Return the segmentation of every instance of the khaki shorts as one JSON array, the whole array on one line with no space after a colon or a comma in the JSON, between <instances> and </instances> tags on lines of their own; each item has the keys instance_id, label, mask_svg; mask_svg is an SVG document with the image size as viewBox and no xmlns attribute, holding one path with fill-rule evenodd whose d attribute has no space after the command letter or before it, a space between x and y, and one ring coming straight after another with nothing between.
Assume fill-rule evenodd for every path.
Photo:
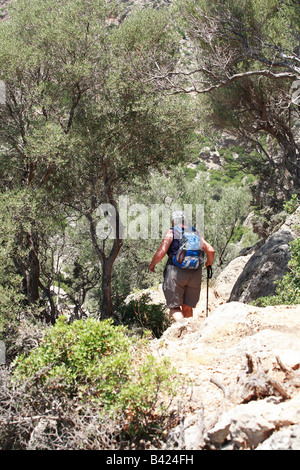
<instances>
[{"instance_id":1,"label":"khaki shorts","mask_svg":"<svg viewBox=\"0 0 300 470\"><path fill-rule=\"evenodd\" d=\"M180 307L184 304L192 308L195 308L199 300L200 296L202 276L202 269L200 268L196 270L183 269L172 265L167 265L165 271L164 275L163 290L168 308L176 308Z\"/></svg>"}]
</instances>

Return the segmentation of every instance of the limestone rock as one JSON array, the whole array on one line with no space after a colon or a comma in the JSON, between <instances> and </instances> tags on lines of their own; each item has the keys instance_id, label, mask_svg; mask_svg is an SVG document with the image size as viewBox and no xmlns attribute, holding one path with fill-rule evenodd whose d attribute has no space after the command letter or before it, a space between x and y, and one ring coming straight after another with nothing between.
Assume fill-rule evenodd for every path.
<instances>
[{"instance_id":1,"label":"limestone rock","mask_svg":"<svg viewBox=\"0 0 300 470\"><path fill-rule=\"evenodd\" d=\"M300 425L295 425L284 428L279 431L275 432L267 439L263 443L259 444L255 450L300 450Z\"/></svg>"},{"instance_id":2,"label":"limestone rock","mask_svg":"<svg viewBox=\"0 0 300 470\"><path fill-rule=\"evenodd\" d=\"M300 393L294 398L286 403L281 403L274 399L266 399L252 402L248 404L239 405L226 413L222 417L214 427L209 431L205 437L206 444L213 445L218 448L226 444L231 443L234 449L255 449L261 443L268 439L271 434L280 428L300 423Z\"/></svg>"},{"instance_id":3,"label":"limestone rock","mask_svg":"<svg viewBox=\"0 0 300 470\"><path fill-rule=\"evenodd\" d=\"M259 307L237 302L228 302L215 309L209 317L201 320L195 318L176 323L165 332L162 338L154 343L160 357L168 357L179 373L184 374L192 381L192 395L186 399L188 404L186 414L180 425L173 429L167 442L167 449L222 449L226 450L245 449L251 450L280 448L284 450L297 448L300 436L300 305L286 306ZM250 373L246 358L248 354L259 361L260 369ZM203 419L198 417L203 409ZM279 367L282 362L284 368Z\"/></svg>"},{"instance_id":4,"label":"limestone rock","mask_svg":"<svg viewBox=\"0 0 300 470\"><path fill-rule=\"evenodd\" d=\"M293 234L289 231L280 231L271 236L262 247L257 250L251 257L247 263L243 271L237 280L232 290L229 301L238 301L248 303L261 297L275 294L276 288L275 281L281 279L288 269L288 262L290 261L289 244L294 238Z\"/></svg>"},{"instance_id":5,"label":"limestone rock","mask_svg":"<svg viewBox=\"0 0 300 470\"><path fill-rule=\"evenodd\" d=\"M263 245L259 247L250 258L244 268L233 287L229 301L238 301L248 303L261 297L275 294L276 288L275 282L283 277L288 270L288 263L290 259L289 243L297 237L295 228L300 222L300 206L296 212L289 217L277 232L270 236Z\"/></svg>"}]
</instances>

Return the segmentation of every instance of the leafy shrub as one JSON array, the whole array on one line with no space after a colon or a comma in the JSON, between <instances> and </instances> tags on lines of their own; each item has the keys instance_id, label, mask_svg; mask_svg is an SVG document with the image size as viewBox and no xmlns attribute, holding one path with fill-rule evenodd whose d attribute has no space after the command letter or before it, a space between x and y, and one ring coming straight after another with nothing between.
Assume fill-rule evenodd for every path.
<instances>
[{"instance_id":1,"label":"leafy shrub","mask_svg":"<svg viewBox=\"0 0 300 470\"><path fill-rule=\"evenodd\" d=\"M119 316L123 324L130 326L136 326L151 331L156 338L159 338L163 333L171 324L171 320L166 311L165 304L152 304L149 294L143 294L137 299L133 299L119 308L118 311Z\"/></svg>"},{"instance_id":2,"label":"leafy shrub","mask_svg":"<svg viewBox=\"0 0 300 470\"><path fill-rule=\"evenodd\" d=\"M83 395L89 392L102 399L107 403L111 402L110 394L126 381L130 358L127 351L129 347L129 341L121 328L115 329L111 322L99 322L93 318L83 322L75 322L69 325L64 317L60 317L56 325L47 332L39 347L33 350L27 358L23 354L15 360L15 375L24 378L34 375L44 368L48 368L43 380L54 377L64 384L70 395L79 393ZM105 378L110 374L109 383Z\"/></svg>"},{"instance_id":3,"label":"leafy shrub","mask_svg":"<svg viewBox=\"0 0 300 470\"><path fill-rule=\"evenodd\" d=\"M69 325L62 316L55 326L48 329L39 347L33 350L26 358L24 354L17 358L13 364L15 381L23 382L27 380L33 380L36 385L44 390L60 393L74 400L80 399L85 405L89 403L97 403L98 409L112 417L117 413L125 417L125 424L124 431L130 435L151 435L152 431L170 419L171 414L168 408L172 399L178 391L179 380L174 380L174 371L166 361L158 362L151 356L144 358L146 343L134 336L130 338L125 327L113 325L112 320L98 321L94 319L78 320Z\"/></svg>"},{"instance_id":4,"label":"leafy shrub","mask_svg":"<svg viewBox=\"0 0 300 470\"><path fill-rule=\"evenodd\" d=\"M290 214L294 213L299 206L300 201L299 200L298 196L295 194L293 194L290 200L285 202L283 205L285 211L289 214Z\"/></svg>"}]
</instances>

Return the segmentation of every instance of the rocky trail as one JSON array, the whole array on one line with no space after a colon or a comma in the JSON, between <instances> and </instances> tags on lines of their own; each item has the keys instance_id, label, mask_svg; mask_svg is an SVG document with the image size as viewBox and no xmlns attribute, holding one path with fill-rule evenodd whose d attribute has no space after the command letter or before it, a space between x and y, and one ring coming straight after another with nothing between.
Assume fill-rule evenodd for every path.
<instances>
[{"instance_id":1,"label":"rocky trail","mask_svg":"<svg viewBox=\"0 0 300 470\"><path fill-rule=\"evenodd\" d=\"M206 319L203 300L196 310L194 318L175 323L168 329L160 339L152 341L152 349L155 356L168 358L178 371L191 380L191 385L187 391L189 397L187 409L183 411L185 417L184 424L173 430L169 435L168 448L207 449L300 449L300 306L281 306L261 308L252 306L239 302L222 303L223 299L218 297L219 305L212 309Z\"/></svg>"},{"instance_id":2,"label":"rocky trail","mask_svg":"<svg viewBox=\"0 0 300 470\"><path fill-rule=\"evenodd\" d=\"M185 432L179 427L171 433L168 445L179 446L184 442L184 448L191 449L210 448L254 449L264 444L264 448L300 449L300 306L286 306L259 308L236 302L231 302L218 306L208 318L200 317L174 323L159 340L153 342L153 352L160 357L168 357L178 372L187 376L192 383L188 391L190 398L185 414ZM285 443L281 440L279 431L284 431Z\"/></svg>"}]
</instances>

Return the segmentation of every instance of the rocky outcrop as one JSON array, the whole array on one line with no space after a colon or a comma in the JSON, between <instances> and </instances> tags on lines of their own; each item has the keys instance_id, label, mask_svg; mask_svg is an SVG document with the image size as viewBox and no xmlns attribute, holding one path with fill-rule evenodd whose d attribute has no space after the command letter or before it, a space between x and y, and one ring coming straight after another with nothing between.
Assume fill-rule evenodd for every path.
<instances>
[{"instance_id":1,"label":"rocky outcrop","mask_svg":"<svg viewBox=\"0 0 300 470\"><path fill-rule=\"evenodd\" d=\"M294 214L288 218L284 225L275 233L268 238L264 244L257 249L248 261L233 287L229 301L238 301L248 303L259 298L275 294L276 288L276 281L282 278L288 270L288 263L290 259L289 243L296 238L295 226L300 220L300 207Z\"/></svg>"},{"instance_id":2,"label":"rocky outcrop","mask_svg":"<svg viewBox=\"0 0 300 470\"><path fill-rule=\"evenodd\" d=\"M299 450L300 438L299 413L300 397L300 392L295 397L289 401L282 403L276 398L269 398L258 401L254 401L249 404L242 404L223 414L221 418L215 426L209 431L205 437L206 443L216 448L223 447L235 449L254 449L261 450L265 449L288 450Z\"/></svg>"},{"instance_id":3,"label":"rocky outcrop","mask_svg":"<svg viewBox=\"0 0 300 470\"><path fill-rule=\"evenodd\" d=\"M250 258L232 290L229 301L239 301L249 303L259 298L275 294L276 288L275 282L283 277L288 269L288 262L290 261L289 244L294 238L290 231L281 231L271 236L262 247L257 250Z\"/></svg>"},{"instance_id":4,"label":"rocky outcrop","mask_svg":"<svg viewBox=\"0 0 300 470\"><path fill-rule=\"evenodd\" d=\"M200 163L201 161L205 163L207 170L216 169L218 170L221 169L224 162L218 150L216 149L211 149L211 148L207 146L202 148L199 154L199 159ZM196 164L198 163L197 161Z\"/></svg>"},{"instance_id":5,"label":"rocky outcrop","mask_svg":"<svg viewBox=\"0 0 300 470\"><path fill-rule=\"evenodd\" d=\"M192 450L217 449L224 450L299 449L300 433L300 306L282 306L261 308L238 302L231 302L220 306L206 319L187 319L173 324L160 339L153 342L153 351L161 357L167 357L180 373L187 376L192 382L189 391L185 394L186 408L182 410L182 422L169 433L166 449L188 449Z\"/></svg>"}]
</instances>

